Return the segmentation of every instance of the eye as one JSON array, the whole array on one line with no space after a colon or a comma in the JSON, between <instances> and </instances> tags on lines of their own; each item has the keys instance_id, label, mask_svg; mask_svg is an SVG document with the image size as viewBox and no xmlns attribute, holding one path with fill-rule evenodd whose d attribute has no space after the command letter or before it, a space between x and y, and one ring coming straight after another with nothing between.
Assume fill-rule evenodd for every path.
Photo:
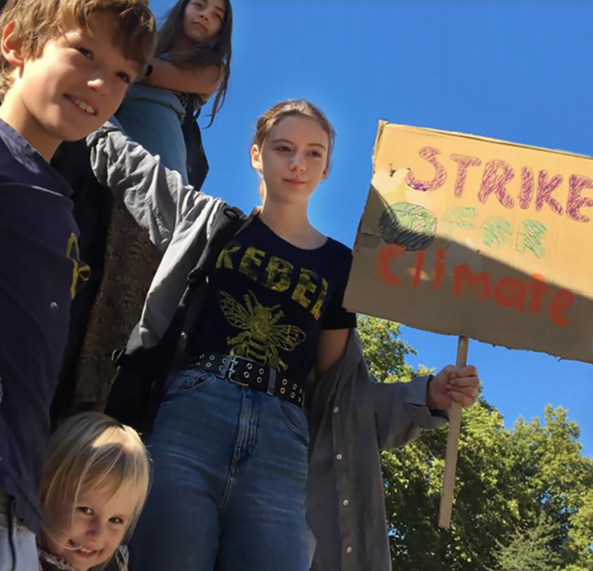
<instances>
[{"instance_id":1,"label":"eye","mask_svg":"<svg viewBox=\"0 0 593 571\"><path fill-rule=\"evenodd\" d=\"M75 49L82 55L86 58L92 60L93 58L93 52L90 50L82 46L75 47Z\"/></svg>"},{"instance_id":2,"label":"eye","mask_svg":"<svg viewBox=\"0 0 593 571\"><path fill-rule=\"evenodd\" d=\"M283 153L288 152L292 151L291 150L288 146L284 145L278 145L273 149L277 152Z\"/></svg>"},{"instance_id":3,"label":"eye","mask_svg":"<svg viewBox=\"0 0 593 571\"><path fill-rule=\"evenodd\" d=\"M79 506L78 508L77 506L77 511L84 514L85 515L90 516L94 514L94 512L92 508L84 506Z\"/></svg>"},{"instance_id":4,"label":"eye","mask_svg":"<svg viewBox=\"0 0 593 571\"><path fill-rule=\"evenodd\" d=\"M322 158L322 154L320 152L316 151L312 151L308 154L314 158Z\"/></svg>"},{"instance_id":5,"label":"eye","mask_svg":"<svg viewBox=\"0 0 593 571\"><path fill-rule=\"evenodd\" d=\"M122 518L118 517L111 517L109 521L114 524L118 525L122 525L124 524L124 520Z\"/></svg>"},{"instance_id":6,"label":"eye","mask_svg":"<svg viewBox=\"0 0 593 571\"><path fill-rule=\"evenodd\" d=\"M117 75L124 83L128 84L128 85L132 83L132 79L129 74L128 74L125 72L118 72Z\"/></svg>"}]
</instances>

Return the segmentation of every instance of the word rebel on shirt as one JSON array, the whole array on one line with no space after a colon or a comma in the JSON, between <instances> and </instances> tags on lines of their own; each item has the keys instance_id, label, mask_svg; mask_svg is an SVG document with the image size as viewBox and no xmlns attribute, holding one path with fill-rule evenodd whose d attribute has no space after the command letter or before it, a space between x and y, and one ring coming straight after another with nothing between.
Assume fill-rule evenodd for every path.
<instances>
[{"instance_id":1,"label":"word rebel on shirt","mask_svg":"<svg viewBox=\"0 0 593 571\"><path fill-rule=\"evenodd\" d=\"M251 247L247 247L241 256L240 251L243 247L236 242L231 242L223 249L218 258L216 268L219 269L223 267L230 270L236 270L273 291L280 292L286 292L292 288L291 299L309 311L317 321L320 317L322 308L328 292L328 283L326 279L320 277L314 272L302 267L297 274L293 265L287 261L275 256L270 256L266 263L267 252Z\"/></svg>"}]
</instances>

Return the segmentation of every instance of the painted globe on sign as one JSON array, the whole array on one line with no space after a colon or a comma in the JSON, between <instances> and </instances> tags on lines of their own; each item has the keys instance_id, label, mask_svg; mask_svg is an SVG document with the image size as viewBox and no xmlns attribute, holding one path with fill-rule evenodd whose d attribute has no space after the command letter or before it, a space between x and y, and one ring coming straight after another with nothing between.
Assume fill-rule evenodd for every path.
<instances>
[{"instance_id":1,"label":"painted globe on sign","mask_svg":"<svg viewBox=\"0 0 593 571\"><path fill-rule=\"evenodd\" d=\"M403 202L390 205L381 216L379 223L381 237L385 243L404 247L407 251L414 251L426 249L431 245L435 237L437 228L437 219L432 213L422 206Z\"/></svg>"}]
</instances>

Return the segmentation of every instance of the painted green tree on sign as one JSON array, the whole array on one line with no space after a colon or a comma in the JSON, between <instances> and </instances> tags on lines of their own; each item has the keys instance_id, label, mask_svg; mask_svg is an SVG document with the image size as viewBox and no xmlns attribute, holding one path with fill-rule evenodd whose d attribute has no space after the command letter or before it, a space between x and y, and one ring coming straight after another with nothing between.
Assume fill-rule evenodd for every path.
<instances>
[{"instance_id":1,"label":"painted green tree on sign","mask_svg":"<svg viewBox=\"0 0 593 571\"><path fill-rule=\"evenodd\" d=\"M517 245L517 250L521 253L530 252L536 257L540 259L545 258L545 249L541 241L547 235L547 227L540 222L532 220L525 220L522 224L519 233Z\"/></svg>"},{"instance_id":2,"label":"painted green tree on sign","mask_svg":"<svg viewBox=\"0 0 593 571\"><path fill-rule=\"evenodd\" d=\"M539 221L531 220L525 220L521 223L517 238L516 249L521 254L530 253L539 259L543 259L547 253L542 242L548 232L547 226ZM488 248L500 248L507 244L512 236L512 226L503 216L495 215L487 218L480 227L480 235L483 242ZM462 230L471 231L475 228L473 220L477 217L478 213L477 209L473 207L456 207L448 209L440 222L443 235L448 239L452 238L456 230Z\"/></svg>"}]
</instances>

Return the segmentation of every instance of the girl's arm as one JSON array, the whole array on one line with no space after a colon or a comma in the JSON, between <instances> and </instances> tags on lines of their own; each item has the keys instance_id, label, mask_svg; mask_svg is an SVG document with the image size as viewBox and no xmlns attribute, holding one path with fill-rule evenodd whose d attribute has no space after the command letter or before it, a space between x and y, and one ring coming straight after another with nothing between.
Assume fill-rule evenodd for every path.
<instances>
[{"instance_id":1,"label":"girl's arm","mask_svg":"<svg viewBox=\"0 0 593 571\"><path fill-rule=\"evenodd\" d=\"M86 138L92 170L99 183L111 189L114 194L122 197L128 210L134 217L139 225L148 230L152 242L162 251L167 248L174 234L182 226L186 229L194 224L197 220L210 220L209 214L215 210L222 201L197 191L191 186L184 184L181 175L164 167L158 159L128 137L122 130L116 119L112 119Z\"/></svg>"},{"instance_id":2,"label":"girl's arm","mask_svg":"<svg viewBox=\"0 0 593 571\"><path fill-rule=\"evenodd\" d=\"M152 70L151 74L140 81L141 83L151 86L186 93L198 94L204 102L208 100L218 87L222 79L222 74L219 66L212 66L204 68L194 69L185 69L172 63L153 58L151 59Z\"/></svg>"},{"instance_id":3,"label":"girl's arm","mask_svg":"<svg viewBox=\"0 0 593 571\"><path fill-rule=\"evenodd\" d=\"M334 365L337 361L341 359L345 352L351 329L338 329L336 330L323 330L320 332L317 349L315 368L316 378L318 379Z\"/></svg>"}]
</instances>

